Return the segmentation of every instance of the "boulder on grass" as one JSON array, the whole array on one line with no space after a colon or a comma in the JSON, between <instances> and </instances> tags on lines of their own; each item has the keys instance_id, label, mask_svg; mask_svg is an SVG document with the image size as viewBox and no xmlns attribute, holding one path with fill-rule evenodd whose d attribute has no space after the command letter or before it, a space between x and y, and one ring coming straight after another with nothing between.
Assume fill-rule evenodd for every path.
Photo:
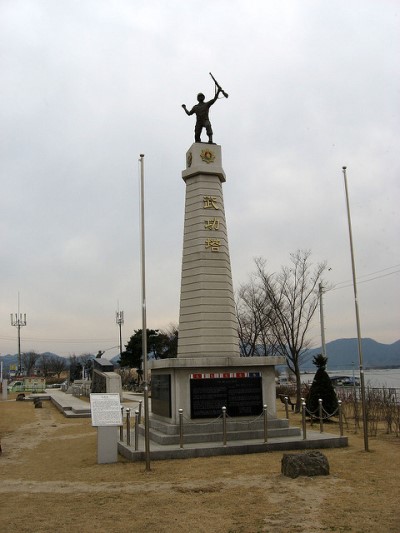
<instances>
[{"instance_id":1,"label":"boulder on grass","mask_svg":"<svg viewBox=\"0 0 400 533\"><path fill-rule=\"evenodd\" d=\"M304 453L288 454L284 454L281 463L281 473L287 477L296 478L299 476L310 476L329 475L329 464L325 455L318 451L309 451Z\"/></svg>"}]
</instances>

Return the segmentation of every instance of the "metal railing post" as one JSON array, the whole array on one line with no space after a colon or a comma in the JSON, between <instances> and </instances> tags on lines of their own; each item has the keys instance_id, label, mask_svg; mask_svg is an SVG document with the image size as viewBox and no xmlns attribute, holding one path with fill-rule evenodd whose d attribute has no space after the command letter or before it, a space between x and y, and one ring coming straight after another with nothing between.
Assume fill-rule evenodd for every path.
<instances>
[{"instance_id":1,"label":"metal railing post","mask_svg":"<svg viewBox=\"0 0 400 533\"><path fill-rule=\"evenodd\" d=\"M183 448L183 442L184 438L183 433L183 409L180 409L178 410L179 414L179 424L180 448Z\"/></svg>"},{"instance_id":2,"label":"metal railing post","mask_svg":"<svg viewBox=\"0 0 400 533\"><path fill-rule=\"evenodd\" d=\"M343 434L343 424L342 401L340 400L338 401L339 417L339 423L340 435L342 438Z\"/></svg>"},{"instance_id":3,"label":"metal railing post","mask_svg":"<svg viewBox=\"0 0 400 533\"><path fill-rule=\"evenodd\" d=\"M303 400L302 405L302 424L303 436L303 440L306 440L307 436L306 435L306 404Z\"/></svg>"},{"instance_id":4,"label":"metal railing post","mask_svg":"<svg viewBox=\"0 0 400 533\"><path fill-rule=\"evenodd\" d=\"M323 405L322 407L323 400L321 399L318 400L319 404L319 415L320 429L320 433L323 433Z\"/></svg>"},{"instance_id":5,"label":"metal railing post","mask_svg":"<svg viewBox=\"0 0 400 533\"><path fill-rule=\"evenodd\" d=\"M286 395L284 398L285 405L286 419L289 419L289 415L288 402L288 398Z\"/></svg>"},{"instance_id":6,"label":"metal railing post","mask_svg":"<svg viewBox=\"0 0 400 533\"><path fill-rule=\"evenodd\" d=\"M139 424L141 423L142 415L142 401L140 401L139 404L138 408L139 416Z\"/></svg>"},{"instance_id":7,"label":"metal railing post","mask_svg":"<svg viewBox=\"0 0 400 533\"><path fill-rule=\"evenodd\" d=\"M226 408L224 405L222 408L223 426L223 445L226 446L227 442L227 436L226 417Z\"/></svg>"},{"instance_id":8,"label":"metal railing post","mask_svg":"<svg viewBox=\"0 0 400 533\"><path fill-rule=\"evenodd\" d=\"M266 443L268 439L267 428L267 421L268 423L267 417L267 404L264 404L263 408L264 420L264 443Z\"/></svg>"},{"instance_id":9,"label":"metal railing post","mask_svg":"<svg viewBox=\"0 0 400 533\"><path fill-rule=\"evenodd\" d=\"M125 407L121 406L122 423L122 425L120 427L120 441L123 441L123 425L124 423L123 418L123 414L124 408Z\"/></svg>"},{"instance_id":10,"label":"metal railing post","mask_svg":"<svg viewBox=\"0 0 400 533\"><path fill-rule=\"evenodd\" d=\"M139 410L135 410L135 438L134 443L135 451L139 450L138 449L138 445L139 429L139 417L140 413Z\"/></svg>"},{"instance_id":11,"label":"metal railing post","mask_svg":"<svg viewBox=\"0 0 400 533\"><path fill-rule=\"evenodd\" d=\"M127 445L130 446L131 442L131 437L130 418L130 408L126 408L126 416L127 418L126 423L127 441Z\"/></svg>"}]
</instances>

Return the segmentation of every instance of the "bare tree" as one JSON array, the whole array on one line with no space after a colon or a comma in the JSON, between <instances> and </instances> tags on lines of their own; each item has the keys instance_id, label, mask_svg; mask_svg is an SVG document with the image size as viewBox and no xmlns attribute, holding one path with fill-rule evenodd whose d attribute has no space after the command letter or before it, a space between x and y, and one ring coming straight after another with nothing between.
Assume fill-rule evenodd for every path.
<instances>
[{"instance_id":1,"label":"bare tree","mask_svg":"<svg viewBox=\"0 0 400 533\"><path fill-rule=\"evenodd\" d=\"M289 369L295 376L297 392L297 409L299 409L301 397L300 364L309 346L307 335L311 321L318 305L319 298L318 285L326 266L325 262L313 266L310 260L311 252L307 250L299 250L290 255L291 265L282 267L280 271L272 274L266 272L266 261L261 258L255 259L256 271L251 276L249 282L241 286L236 296L236 307L238 320L241 354L245 356L270 355L284 355Z\"/></svg>"},{"instance_id":2,"label":"bare tree","mask_svg":"<svg viewBox=\"0 0 400 533\"><path fill-rule=\"evenodd\" d=\"M52 372L51 365L51 355L45 353L40 355L39 366L41 373L44 377L47 377Z\"/></svg>"},{"instance_id":3,"label":"bare tree","mask_svg":"<svg viewBox=\"0 0 400 533\"><path fill-rule=\"evenodd\" d=\"M86 365L88 361L94 359L96 356L93 354L89 353L85 353L78 356L78 361L84 365ZM101 353L104 354L104 351Z\"/></svg>"},{"instance_id":4,"label":"bare tree","mask_svg":"<svg viewBox=\"0 0 400 533\"><path fill-rule=\"evenodd\" d=\"M319 302L318 285L322 275L326 268L326 262L318 263L314 268L310 260L311 252L307 250L299 250L290 255L291 265L282 267L280 272L270 275L265 272L265 261L261 259L256 259L257 275L269 304L272 308L268 322L269 335L274 338L274 343L279 353L286 357L287 364L291 372L295 375L297 394L296 400L297 410L300 408L301 394L300 365L302 359L309 346L310 342L307 338L309 327Z\"/></svg>"},{"instance_id":5,"label":"bare tree","mask_svg":"<svg viewBox=\"0 0 400 533\"><path fill-rule=\"evenodd\" d=\"M51 356L50 359L50 367L51 371L58 375L56 377L60 378L61 373L65 371L67 368L67 361L63 357L55 356Z\"/></svg>"},{"instance_id":6,"label":"bare tree","mask_svg":"<svg viewBox=\"0 0 400 533\"><path fill-rule=\"evenodd\" d=\"M36 363L39 359L40 358L40 354L39 354L34 351L30 351L22 354L22 362L27 376L30 376L32 373Z\"/></svg>"},{"instance_id":7,"label":"bare tree","mask_svg":"<svg viewBox=\"0 0 400 533\"><path fill-rule=\"evenodd\" d=\"M253 274L250 278L249 282L241 285L236 295L236 311L238 322L238 331L240 343L240 350L242 356L272 355L275 350L268 326L272 309L268 301L264 290L259 281L257 274Z\"/></svg>"}]
</instances>

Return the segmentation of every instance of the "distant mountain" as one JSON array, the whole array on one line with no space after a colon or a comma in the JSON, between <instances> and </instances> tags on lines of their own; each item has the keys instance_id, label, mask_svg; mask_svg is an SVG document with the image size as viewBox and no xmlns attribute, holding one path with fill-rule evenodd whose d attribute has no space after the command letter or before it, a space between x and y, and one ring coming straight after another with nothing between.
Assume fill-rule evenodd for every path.
<instances>
[{"instance_id":1,"label":"distant mountain","mask_svg":"<svg viewBox=\"0 0 400 533\"><path fill-rule=\"evenodd\" d=\"M383 344L369 338L364 338L362 342L363 363L365 369L370 368L387 368L400 367L400 339L392 344ZM358 353L358 343L356 338L347 339L341 338L326 344L326 351L328 359L328 368L332 370L335 369L348 369L352 368L352 362L357 369L359 364ZM307 351L304 362L301 366L302 370L315 370L312 360L314 356L322 352L321 347ZM10 365L17 364L17 354L9 355L0 356L0 359L3 363L3 371L8 372ZM107 357L114 365L118 363L120 356L117 354L111 358ZM61 357L56 354L46 351L46 355Z\"/></svg>"},{"instance_id":2,"label":"distant mountain","mask_svg":"<svg viewBox=\"0 0 400 533\"><path fill-rule=\"evenodd\" d=\"M8 354L6 355L0 356L0 360L3 364L3 371L7 373L10 368L10 365L17 365L18 363L18 354ZM43 352L45 353L39 355L45 355L59 358L63 357L51 352Z\"/></svg>"},{"instance_id":3,"label":"distant mountain","mask_svg":"<svg viewBox=\"0 0 400 533\"><path fill-rule=\"evenodd\" d=\"M365 369L369 368L400 367L400 339L392 344L383 344L369 338L366 338L361 340L361 346L363 358L363 365ZM326 354L328 358L328 368L332 369L337 368L351 368L354 362L356 369L359 365L358 346L358 342L357 338L343 339L345 338L326 343ZM303 369L314 369L312 362L314 356L322 352L321 347L307 351L306 361L302 366Z\"/></svg>"}]
</instances>

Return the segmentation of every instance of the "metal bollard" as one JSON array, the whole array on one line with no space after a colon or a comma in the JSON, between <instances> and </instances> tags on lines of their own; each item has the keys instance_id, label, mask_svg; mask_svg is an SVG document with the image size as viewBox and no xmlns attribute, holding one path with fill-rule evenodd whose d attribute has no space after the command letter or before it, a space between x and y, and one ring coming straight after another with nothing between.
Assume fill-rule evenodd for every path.
<instances>
[{"instance_id":1,"label":"metal bollard","mask_svg":"<svg viewBox=\"0 0 400 533\"><path fill-rule=\"evenodd\" d=\"M184 438L183 433L183 409L180 409L178 410L179 414L179 426L180 444L180 448L184 448L183 443Z\"/></svg>"},{"instance_id":2,"label":"metal bollard","mask_svg":"<svg viewBox=\"0 0 400 533\"><path fill-rule=\"evenodd\" d=\"M288 398L286 395L284 398L285 405L286 419L289 419L289 415L288 402Z\"/></svg>"},{"instance_id":3,"label":"metal bollard","mask_svg":"<svg viewBox=\"0 0 400 533\"><path fill-rule=\"evenodd\" d=\"M140 416L139 410L135 410L135 451L139 450L138 449L138 445L139 429L139 414Z\"/></svg>"},{"instance_id":4,"label":"metal bollard","mask_svg":"<svg viewBox=\"0 0 400 533\"><path fill-rule=\"evenodd\" d=\"M142 401L140 401L139 404L138 408L139 416L139 424L141 423L142 415Z\"/></svg>"},{"instance_id":5,"label":"metal bollard","mask_svg":"<svg viewBox=\"0 0 400 533\"><path fill-rule=\"evenodd\" d=\"M320 433L323 433L323 411L322 406L323 400L321 399L318 400L319 404L319 415L320 429Z\"/></svg>"},{"instance_id":6,"label":"metal bollard","mask_svg":"<svg viewBox=\"0 0 400 533\"><path fill-rule=\"evenodd\" d=\"M303 440L306 440L307 436L306 435L306 404L303 400L302 405L302 424L303 436Z\"/></svg>"},{"instance_id":7,"label":"metal bollard","mask_svg":"<svg viewBox=\"0 0 400 533\"><path fill-rule=\"evenodd\" d=\"M123 412L124 408L125 407L121 406L122 423L122 425L120 427L120 441L123 441Z\"/></svg>"},{"instance_id":8,"label":"metal bollard","mask_svg":"<svg viewBox=\"0 0 400 533\"><path fill-rule=\"evenodd\" d=\"M126 423L127 441L127 445L130 446L131 441L131 437L130 418L130 408L126 408L126 416L127 418Z\"/></svg>"},{"instance_id":9,"label":"metal bollard","mask_svg":"<svg viewBox=\"0 0 400 533\"><path fill-rule=\"evenodd\" d=\"M267 443L268 438L267 431L267 404L264 404L263 408L264 418L264 443Z\"/></svg>"},{"instance_id":10,"label":"metal bollard","mask_svg":"<svg viewBox=\"0 0 400 533\"><path fill-rule=\"evenodd\" d=\"M223 445L226 446L227 442L227 438L226 415L226 406L222 407L223 425Z\"/></svg>"},{"instance_id":11,"label":"metal bollard","mask_svg":"<svg viewBox=\"0 0 400 533\"><path fill-rule=\"evenodd\" d=\"M340 435L342 438L343 434L343 425L342 408L342 402L340 399L338 402L339 416L339 421Z\"/></svg>"}]
</instances>

